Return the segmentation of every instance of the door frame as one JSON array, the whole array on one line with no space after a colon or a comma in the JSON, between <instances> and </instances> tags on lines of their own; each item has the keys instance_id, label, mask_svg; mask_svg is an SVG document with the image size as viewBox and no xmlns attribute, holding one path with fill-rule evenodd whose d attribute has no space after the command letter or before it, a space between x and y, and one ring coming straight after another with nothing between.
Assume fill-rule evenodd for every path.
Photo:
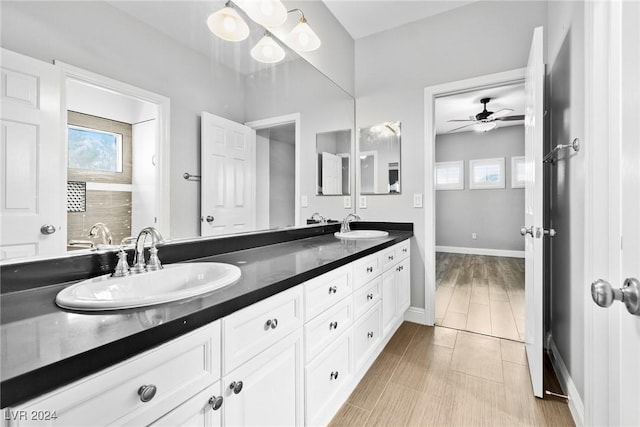
<instances>
[{"instance_id":1,"label":"door frame","mask_svg":"<svg viewBox=\"0 0 640 427\"><path fill-rule=\"evenodd\" d=\"M425 153L424 164L425 176L424 187L425 191L424 206L425 233L424 238L425 246L424 269L425 280L424 297L424 312L423 323L427 325L435 325L435 295L436 287L435 280L436 274L435 255L436 251L435 238L435 229L436 209L435 200L436 196L434 178L435 152L435 99L441 97L485 88L502 86L513 84L523 83L526 75L526 68L512 70L428 87L424 89L424 117Z\"/></svg>"},{"instance_id":2,"label":"door frame","mask_svg":"<svg viewBox=\"0 0 640 427\"><path fill-rule=\"evenodd\" d=\"M300 216L300 190L300 156L301 144L300 113L294 113L290 114L284 115L264 119L246 122L243 124L257 131L261 129L269 128L280 125L291 123L295 123L295 188L294 192L295 202L294 204L295 226L300 226L301 221Z\"/></svg>"},{"instance_id":3,"label":"door frame","mask_svg":"<svg viewBox=\"0 0 640 427\"><path fill-rule=\"evenodd\" d=\"M171 237L170 228L170 109L170 98L90 71L56 60L54 63L62 69L62 83L63 87L61 99L61 108L62 112L67 112L66 84L68 80L73 80L102 89L147 102L156 106L157 112L155 160L157 166L155 177L155 198L157 221L154 225L166 239ZM62 113L62 129L66 131L67 123L67 115ZM66 163L66 150L65 152L65 165Z\"/></svg>"}]
</instances>

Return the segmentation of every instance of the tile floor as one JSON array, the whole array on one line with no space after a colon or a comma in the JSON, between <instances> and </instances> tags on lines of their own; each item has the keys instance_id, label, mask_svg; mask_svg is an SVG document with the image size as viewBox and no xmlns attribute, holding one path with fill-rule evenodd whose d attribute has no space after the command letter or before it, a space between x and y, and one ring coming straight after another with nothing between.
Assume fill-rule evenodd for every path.
<instances>
[{"instance_id":1,"label":"tile floor","mask_svg":"<svg viewBox=\"0 0 640 427\"><path fill-rule=\"evenodd\" d=\"M574 426L567 403L552 399L536 399L532 393L524 347L522 343L441 327L431 327L404 322L331 422L331 426L365 426L377 425L400 426Z\"/></svg>"},{"instance_id":2,"label":"tile floor","mask_svg":"<svg viewBox=\"0 0 640 427\"><path fill-rule=\"evenodd\" d=\"M436 256L436 324L441 326L515 340L524 341L525 306L524 281L524 259L438 252Z\"/></svg>"}]
</instances>

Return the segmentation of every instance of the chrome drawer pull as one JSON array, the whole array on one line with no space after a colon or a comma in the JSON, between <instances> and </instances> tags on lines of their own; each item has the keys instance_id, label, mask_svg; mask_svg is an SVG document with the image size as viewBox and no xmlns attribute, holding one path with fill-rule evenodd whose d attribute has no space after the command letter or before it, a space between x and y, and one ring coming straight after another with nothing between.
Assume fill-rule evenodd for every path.
<instances>
[{"instance_id":1,"label":"chrome drawer pull","mask_svg":"<svg viewBox=\"0 0 640 427\"><path fill-rule=\"evenodd\" d=\"M407 253L407 248L403 248L402 251L403 253Z\"/></svg>"},{"instance_id":2,"label":"chrome drawer pull","mask_svg":"<svg viewBox=\"0 0 640 427\"><path fill-rule=\"evenodd\" d=\"M371 331L367 333L367 337L369 338L373 338L374 334L374 333L375 332Z\"/></svg>"},{"instance_id":3,"label":"chrome drawer pull","mask_svg":"<svg viewBox=\"0 0 640 427\"><path fill-rule=\"evenodd\" d=\"M333 380L338 378L339 372L337 371L332 371L330 375L330 380Z\"/></svg>"},{"instance_id":4,"label":"chrome drawer pull","mask_svg":"<svg viewBox=\"0 0 640 427\"><path fill-rule=\"evenodd\" d=\"M389 262L390 260L391 262L394 258L394 256L390 255L388 257Z\"/></svg>"},{"instance_id":5,"label":"chrome drawer pull","mask_svg":"<svg viewBox=\"0 0 640 427\"><path fill-rule=\"evenodd\" d=\"M146 403L152 400L156 394L157 390L156 386L152 384L148 385L142 385L138 390L138 394L140 398L141 401Z\"/></svg>"},{"instance_id":6,"label":"chrome drawer pull","mask_svg":"<svg viewBox=\"0 0 640 427\"><path fill-rule=\"evenodd\" d=\"M242 390L243 386L243 382L241 381L235 381L231 382L229 387L233 392L235 394L239 394Z\"/></svg>"},{"instance_id":7,"label":"chrome drawer pull","mask_svg":"<svg viewBox=\"0 0 640 427\"><path fill-rule=\"evenodd\" d=\"M335 293L333 294L337 293L337 286L333 286L329 287L329 294Z\"/></svg>"},{"instance_id":8,"label":"chrome drawer pull","mask_svg":"<svg viewBox=\"0 0 640 427\"><path fill-rule=\"evenodd\" d=\"M210 404L212 410L218 410L222 405L223 401L223 397L221 396L212 396L209 400L209 406Z\"/></svg>"},{"instance_id":9,"label":"chrome drawer pull","mask_svg":"<svg viewBox=\"0 0 640 427\"><path fill-rule=\"evenodd\" d=\"M274 329L278 326L278 322L277 318L273 318L275 319L270 319L266 321L265 325L265 329L268 330L269 328Z\"/></svg>"},{"instance_id":10,"label":"chrome drawer pull","mask_svg":"<svg viewBox=\"0 0 640 427\"><path fill-rule=\"evenodd\" d=\"M330 330L335 329L337 329L338 325L338 322L336 321L329 323L329 328Z\"/></svg>"},{"instance_id":11,"label":"chrome drawer pull","mask_svg":"<svg viewBox=\"0 0 640 427\"><path fill-rule=\"evenodd\" d=\"M372 300L374 297L375 296L371 293L369 294L367 294L367 300Z\"/></svg>"}]
</instances>

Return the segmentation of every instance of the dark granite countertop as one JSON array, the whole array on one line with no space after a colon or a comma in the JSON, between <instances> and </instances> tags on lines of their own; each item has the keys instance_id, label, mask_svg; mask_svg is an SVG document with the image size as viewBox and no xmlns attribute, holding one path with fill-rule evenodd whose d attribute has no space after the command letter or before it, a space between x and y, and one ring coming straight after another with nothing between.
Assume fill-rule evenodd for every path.
<instances>
[{"instance_id":1,"label":"dark granite countertop","mask_svg":"<svg viewBox=\"0 0 640 427\"><path fill-rule=\"evenodd\" d=\"M336 239L331 233L191 260L202 262L222 262L238 265L243 275L235 284L199 297L143 308L91 313L66 310L55 306L54 299L58 292L75 281L38 287L21 291L6 293L0 296L1 342L2 346L0 372L2 380L0 394L2 408L21 402L101 370L245 307L317 276L411 237L412 231L390 230L389 236L377 239L344 241Z\"/></svg>"}]
</instances>

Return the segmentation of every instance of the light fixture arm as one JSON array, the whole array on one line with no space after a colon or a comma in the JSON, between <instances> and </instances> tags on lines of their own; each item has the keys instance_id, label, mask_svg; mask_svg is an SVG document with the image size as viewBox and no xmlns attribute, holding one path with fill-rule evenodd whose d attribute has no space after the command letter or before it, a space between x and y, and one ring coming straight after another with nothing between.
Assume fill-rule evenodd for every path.
<instances>
[{"instance_id":1,"label":"light fixture arm","mask_svg":"<svg viewBox=\"0 0 640 427\"><path fill-rule=\"evenodd\" d=\"M298 12L301 14L301 19L300 17L301 22L307 22L303 12L301 9L295 8L294 9L288 10L287 13L292 13L297 11Z\"/></svg>"}]
</instances>

